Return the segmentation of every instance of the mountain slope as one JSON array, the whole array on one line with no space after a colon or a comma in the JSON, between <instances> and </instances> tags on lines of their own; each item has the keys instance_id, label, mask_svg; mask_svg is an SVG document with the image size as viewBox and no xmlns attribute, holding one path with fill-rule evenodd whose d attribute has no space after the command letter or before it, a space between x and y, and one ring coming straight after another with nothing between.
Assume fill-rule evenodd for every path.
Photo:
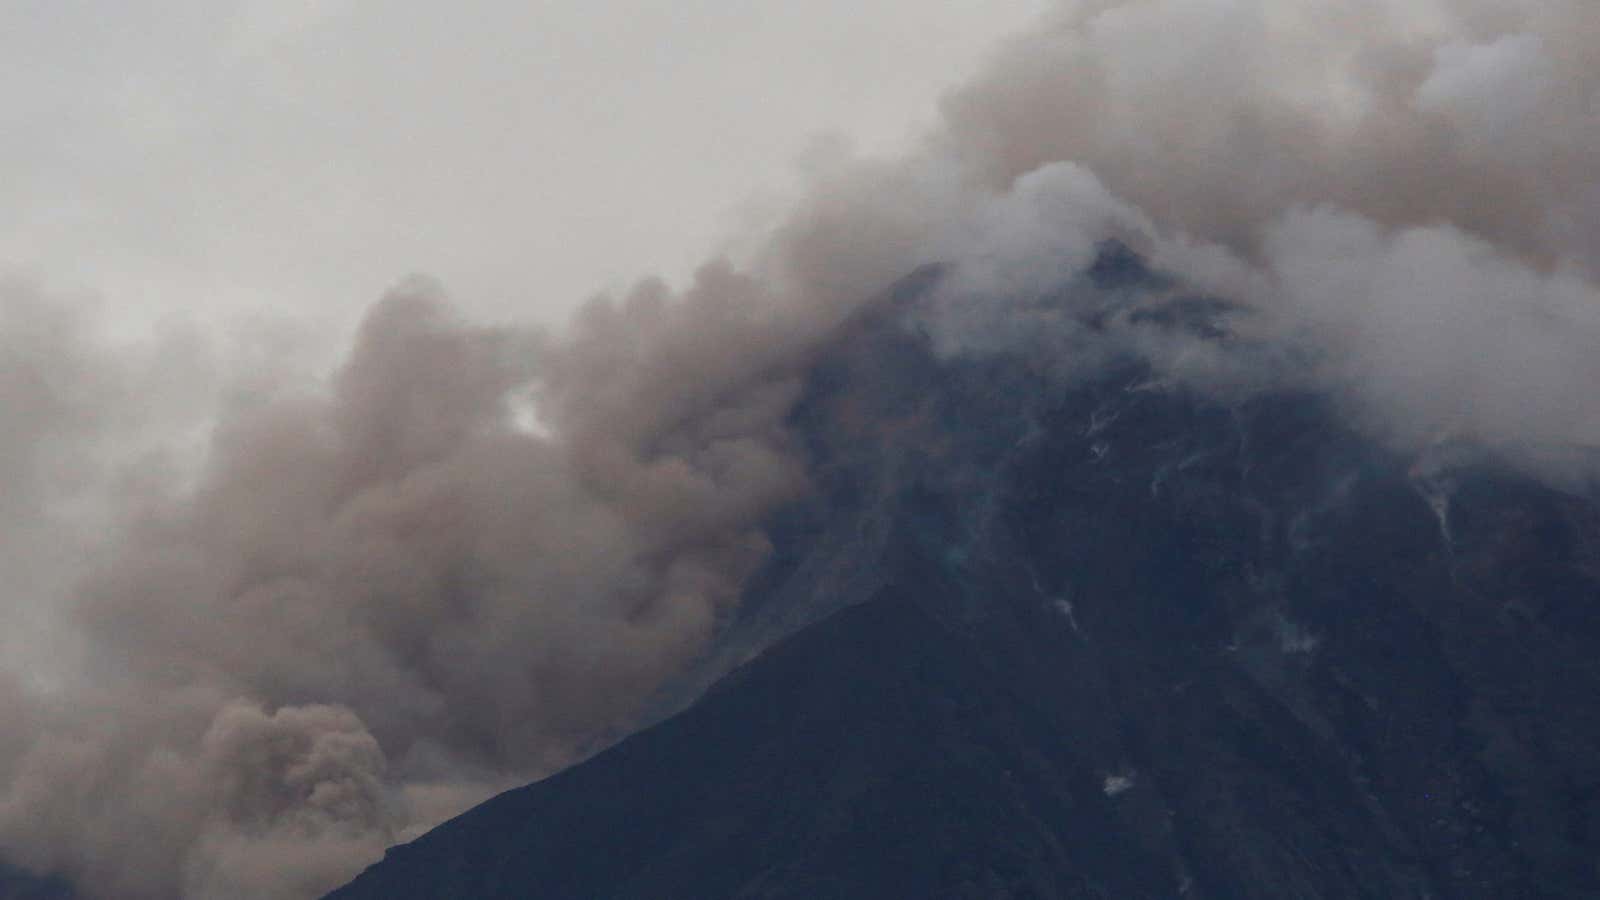
<instances>
[{"instance_id":1,"label":"mountain slope","mask_svg":"<svg viewBox=\"0 0 1600 900\"><path fill-rule=\"evenodd\" d=\"M76 895L69 885L57 878L40 877L0 862L0 898L7 900L72 900Z\"/></svg>"},{"instance_id":2,"label":"mountain slope","mask_svg":"<svg viewBox=\"0 0 1600 900\"><path fill-rule=\"evenodd\" d=\"M1335 398L1289 384L1227 394L1186 388L1127 347L1182 339L1249 353L1229 333L1227 304L1170 294L1136 259L1114 247L1073 291L1021 310L1030 334L997 353L942 355L927 331L928 272L849 326L816 361L791 423L813 459L816 495L773 520L774 558L684 696L754 655L685 712L556 777L498 798L389 855L335 898L371 897L1461 897L1594 897L1600 886L1600 510L1592 495L1535 481L1482 450L1445 441L1413 451L1390 448L1355 428Z\"/></svg>"},{"instance_id":3,"label":"mountain slope","mask_svg":"<svg viewBox=\"0 0 1600 900\"><path fill-rule=\"evenodd\" d=\"M491 801L392 854L334 898L377 897L880 897L1169 896L1174 888L1156 856L1117 835L1113 810L1097 779L1074 760L1070 738L1039 717L969 643L936 623L897 591L829 618L732 675L693 709L565 773Z\"/></svg>"}]
</instances>

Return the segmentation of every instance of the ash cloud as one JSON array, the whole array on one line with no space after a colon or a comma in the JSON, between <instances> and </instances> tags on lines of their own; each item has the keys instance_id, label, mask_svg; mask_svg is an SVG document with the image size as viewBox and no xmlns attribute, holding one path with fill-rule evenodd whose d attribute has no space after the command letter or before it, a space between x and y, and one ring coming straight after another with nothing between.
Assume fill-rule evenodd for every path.
<instances>
[{"instance_id":1,"label":"ash cloud","mask_svg":"<svg viewBox=\"0 0 1600 900\"><path fill-rule=\"evenodd\" d=\"M943 141L997 189L1049 162L1068 160L1090 167L1112 192L1165 225L1248 252L1259 248L1262 228L1292 207L1332 205L1393 228L1448 222L1540 265L1576 260L1595 273L1599 161L1587 150L1599 135L1600 16L1580 0L1527 4L1489 0L1438 0L1431 2L1293 0L1272 4L1242 0L1139 0L1070 4L1052 23L1003 47L990 72L948 97Z\"/></svg>"},{"instance_id":2,"label":"ash cloud","mask_svg":"<svg viewBox=\"0 0 1600 900\"><path fill-rule=\"evenodd\" d=\"M949 94L939 124L904 159L838 159L815 172L805 197L744 261L713 261L682 291L654 282L586 306L563 333L458 321L435 285L411 280L374 306L339 369L327 380L294 378L190 340L110 349L60 302L14 287L0 307L0 402L9 427L0 448L1 523L14 610L47 610L63 663L47 682L0 681L0 852L105 897L310 897L348 877L392 843L496 790L559 768L624 731L651 693L707 647L767 551L764 517L807 489L806 460L785 425L811 356L840 322L920 265L946 266L925 322L943 354L995 354L1032 341L1070 377L1114 350L1142 353L1172 378L1206 390L1248 390L1294 378L1338 393L1377 436L1418 452L1441 439L1476 441L1558 484L1585 486L1596 473L1600 318L1600 15L1589 2L1106 0L1072 4L999 49L985 73ZM1237 325L1257 354L1121 330L1093 338L1034 300L1071 282L1108 237L1133 245L1178 286L1233 300L1249 312ZM199 428L207 435L203 466L179 478L127 449L157 434ZM197 390L231 366L244 390ZM1071 303L1101 302L1086 286Z\"/></svg>"},{"instance_id":3,"label":"ash cloud","mask_svg":"<svg viewBox=\"0 0 1600 900\"><path fill-rule=\"evenodd\" d=\"M1089 176L1124 207L1097 230L1102 237L1132 228L1134 245L1182 283L1252 307L1252 336L1303 348L1316 371L1260 371L1268 382L1303 377L1341 392L1375 431L1408 447L1451 438L1484 443L1541 476L1575 488L1593 482L1600 407L1585 396L1597 373L1589 348L1600 333L1600 157L1590 151L1600 133L1600 12L1582 3L1445 2L1336 4L1314 0L1269 4L1228 0L1078 3L1001 50L989 72L949 96L934 150L960 159L983 195L1013 205L1001 256L1062 239L1071 230L1033 224L1042 203L1060 205ZM1204 347L1156 348L1156 364L1192 368ZM962 290L971 298L1013 295L1009 274ZM1091 230L1071 242L1077 253L1046 253L1080 260ZM955 327L961 341L984 329ZM1027 271L1012 258L1004 269Z\"/></svg>"},{"instance_id":4,"label":"ash cloud","mask_svg":"<svg viewBox=\"0 0 1600 900\"><path fill-rule=\"evenodd\" d=\"M757 520L802 487L805 477L778 424L795 389L759 324L742 319L738 277L712 268L678 299L647 286L620 305L596 302L562 343L534 332L479 328L454 320L431 285L409 282L372 309L345 362L325 388L257 392L232 404L215 423L205 468L187 484L146 486L113 510L121 533L75 590L69 617L88 652L70 683L36 698L16 689L8 721L29 723L3 761L0 839L21 864L69 873L99 897L309 897L338 884L400 837L496 790L561 767L617 732L654 688L700 649L767 551ZM518 427L507 398L530 389L556 438ZM67 358L44 382L89 383ZM40 414L36 440L51 439L59 418Z\"/></svg>"}]
</instances>

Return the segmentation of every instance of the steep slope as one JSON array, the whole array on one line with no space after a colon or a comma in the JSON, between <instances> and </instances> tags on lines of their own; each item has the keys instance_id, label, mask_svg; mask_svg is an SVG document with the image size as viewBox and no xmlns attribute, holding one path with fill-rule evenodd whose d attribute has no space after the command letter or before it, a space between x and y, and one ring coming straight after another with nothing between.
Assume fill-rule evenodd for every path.
<instances>
[{"instance_id":1,"label":"steep slope","mask_svg":"<svg viewBox=\"0 0 1600 900\"><path fill-rule=\"evenodd\" d=\"M57 878L42 878L0 862L0 897L4 900L72 900L76 896L70 886Z\"/></svg>"},{"instance_id":2,"label":"steep slope","mask_svg":"<svg viewBox=\"0 0 1600 900\"><path fill-rule=\"evenodd\" d=\"M1110 802L1093 776L1074 760L1070 736L1057 732L971 644L938 624L905 595L907 587L836 615L733 674L693 709L563 774L497 798L395 852L334 898L367 897L880 897L1169 896L1174 888L1157 857L1117 835Z\"/></svg>"},{"instance_id":3,"label":"steep slope","mask_svg":"<svg viewBox=\"0 0 1600 900\"><path fill-rule=\"evenodd\" d=\"M685 696L752 655L689 710L550 780L500 797L392 854L335 897L1462 897L1593 897L1600 883L1600 510L1591 494L1536 482L1481 450L1444 440L1418 451L1396 451L1355 428L1333 397L1291 385L1225 393L1188 388L1127 347L1178 338L1249 352L1230 336L1226 303L1172 295L1130 255L1112 247L1084 283L1021 314L1059 330L991 353L940 354L924 327L931 272L849 326L817 362L792 422L814 460L816 495L772 523L776 555ZM1061 367L1064 346L1094 363Z\"/></svg>"}]
</instances>

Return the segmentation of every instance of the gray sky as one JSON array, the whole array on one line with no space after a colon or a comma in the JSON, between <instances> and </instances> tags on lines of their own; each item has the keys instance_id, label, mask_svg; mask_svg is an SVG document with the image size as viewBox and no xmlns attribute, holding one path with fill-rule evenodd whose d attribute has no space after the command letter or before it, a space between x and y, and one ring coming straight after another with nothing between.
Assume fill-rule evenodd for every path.
<instances>
[{"instance_id":1,"label":"gray sky","mask_svg":"<svg viewBox=\"0 0 1600 900\"><path fill-rule=\"evenodd\" d=\"M326 314L341 332L385 287L412 271L437 275L476 317L553 317L591 293L654 272L678 279L764 202L776 206L807 143L828 132L847 134L860 150L891 150L932 113L939 91L971 73L984 48L1049 5L1045 0L823 0L801 4L743 0L471 0L455 4L359 0L24 0L8 5L0 32L0 271L21 272L54 288L99 294L101 320L123 327L178 310L201 315L247 310Z\"/></svg>"}]
</instances>

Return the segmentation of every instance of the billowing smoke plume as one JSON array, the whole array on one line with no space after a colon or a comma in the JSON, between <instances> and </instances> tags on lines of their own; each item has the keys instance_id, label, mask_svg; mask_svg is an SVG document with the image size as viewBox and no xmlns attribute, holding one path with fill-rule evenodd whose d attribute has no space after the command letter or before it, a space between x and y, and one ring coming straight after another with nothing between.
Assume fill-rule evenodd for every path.
<instances>
[{"instance_id":1,"label":"billowing smoke plume","mask_svg":"<svg viewBox=\"0 0 1600 900\"><path fill-rule=\"evenodd\" d=\"M36 868L66 870L106 897L304 896L329 888L417 824L568 762L625 723L643 697L700 649L765 551L758 518L805 483L779 424L795 387L766 334L740 318L746 280L713 269L671 304L647 286L620 307L593 305L563 344L532 334L474 328L453 320L425 283L409 283L372 309L346 362L325 389L286 388L237 400L215 424L206 466L191 485L148 480L118 499L119 538L81 582L70 615L89 651L72 682L36 698L11 689L0 833L13 857ZM22 446L11 468L44 465L45 444L101 408L74 417L75 392L95 386L94 368L69 351L18 359L36 446ZM530 423L527 402L547 419Z\"/></svg>"},{"instance_id":2,"label":"billowing smoke plume","mask_svg":"<svg viewBox=\"0 0 1600 900\"><path fill-rule=\"evenodd\" d=\"M1588 480L1600 440L1600 406L1587 398L1599 372L1591 350L1600 336L1600 155L1591 151L1600 139L1600 10L1579 0L1532 4L1494 0L1245 2L1241 0L1150 0L1076 3L1050 24L1003 47L989 73L949 96L936 144L990 191L1010 196L1063 160L1082 167L1146 222L1143 247L1163 268L1226 297L1249 301L1324 352L1326 372L1388 436L1413 443L1449 436L1484 441L1553 478ZM1017 241L1002 236L1009 268L1037 235ZM1026 233L1036 211L1011 215Z\"/></svg>"},{"instance_id":3,"label":"billowing smoke plume","mask_svg":"<svg viewBox=\"0 0 1600 900\"><path fill-rule=\"evenodd\" d=\"M1131 244L1178 283L1240 303L1248 354L1194 344L1127 341L1175 380L1231 391L1292 377L1335 391L1375 434L1410 449L1445 439L1477 442L1562 485L1592 480L1600 437L1600 287L1600 12L1591 1L1103 0L1073 4L998 50L986 73L948 96L940 125L904 160L836 160L749 260L711 263L680 293L653 282L583 309L566 333L480 328L456 320L427 282L408 282L373 308L338 372L321 382L247 371L209 424L204 466L175 476L123 450L189 420L154 404L193 374L228 369L187 341L114 352L38 292L10 287L0 308L0 488L8 603L26 611L49 606L67 627L49 646L70 662L49 678L0 683L0 846L11 861L68 875L97 897L308 897L340 881L395 841L500 787L556 769L621 732L655 689L708 645L766 552L763 518L806 488L806 461L785 426L811 354L837 323L921 264L946 266L925 324L942 353L993 354L1046 333L1020 303L1068 284L1109 237ZM1094 364L1095 350L1071 335L1059 343L1063 373Z\"/></svg>"}]
</instances>

